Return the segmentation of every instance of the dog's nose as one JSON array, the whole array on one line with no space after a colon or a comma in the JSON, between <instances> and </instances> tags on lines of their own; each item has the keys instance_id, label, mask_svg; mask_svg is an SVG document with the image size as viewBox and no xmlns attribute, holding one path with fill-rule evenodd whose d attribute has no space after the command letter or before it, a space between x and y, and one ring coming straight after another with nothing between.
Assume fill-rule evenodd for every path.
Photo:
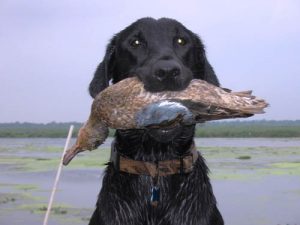
<instances>
[{"instance_id":1,"label":"dog's nose","mask_svg":"<svg viewBox=\"0 0 300 225\"><path fill-rule=\"evenodd\" d=\"M176 62L170 61L159 61L155 66L154 72L154 76L159 80L162 81L170 78L174 78L180 75L181 71L180 67Z\"/></svg>"}]
</instances>

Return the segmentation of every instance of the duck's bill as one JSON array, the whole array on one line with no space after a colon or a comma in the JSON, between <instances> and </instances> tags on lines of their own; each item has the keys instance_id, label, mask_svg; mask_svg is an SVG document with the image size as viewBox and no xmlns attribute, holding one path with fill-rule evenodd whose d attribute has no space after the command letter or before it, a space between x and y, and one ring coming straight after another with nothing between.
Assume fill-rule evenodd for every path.
<instances>
[{"instance_id":1,"label":"duck's bill","mask_svg":"<svg viewBox=\"0 0 300 225\"><path fill-rule=\"evenodd\" d=\"M63 160L63 165L66 165L64 166L68 165L71 160L79 153L85 150L82 149L82 148L75 144L76 145L74 145L69 149L68 149L64 155Z\"/></svg>"}]
</instances>

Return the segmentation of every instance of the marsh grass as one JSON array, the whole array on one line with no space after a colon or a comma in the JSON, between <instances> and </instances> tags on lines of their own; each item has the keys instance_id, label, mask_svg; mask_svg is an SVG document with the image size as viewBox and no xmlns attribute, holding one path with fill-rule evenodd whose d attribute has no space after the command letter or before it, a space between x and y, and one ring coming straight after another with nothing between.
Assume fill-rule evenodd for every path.
<instances>
[{"instance_id":1,"label":"marsh grass","mask_svg":"<svg viewBox=\"0 0 300 225\"><path fill-rule=\"evenodd\" d=\"M31 172L39 172L43 171L56 170L60 161L61 154L63 150L62 148L49 146L42 148L30 145L27 145L22 148L22 153L20 157L17 151L13 154L9 155L2 155L0 158L0 165L8 165L12 168L17 172L22 172L26 171ZM109 159L110 153L109 148L102 148L102 147L91 152L87 151L76 156L68 166L66 169L95 168L101 168L105 166ZM3 153L7 153L7 149L3 150L0 150L0 154ZM56 157L48 153L59 153ZM29 152L27 157L26 152ZM43 155L43 157L39 156Z\"/></svg>"},{"instance_id":2,"label":"marsh grass","mask_svg":"<svg viewBox=\"0 0 300 225\"><path fill-rule=\"evenodd\" d=\"M36 185L32 184L16 184L14 187L15 189L25 191L30 191L39 189L40 188Z\"/></svg>"},{"instance_id":3,"label":"marsh grass","mask_svg":"<svg viewBox=\"0 0 300 225\"><path fill-rule=\"evenodd\" d=\"M241 156L238 156L237 159L243 160L247 160L251 159L251 156L245 155Z\"/></svg>"},{"instance_id":4,"label":"marsh grass","mask_svg":"<svg viewBox=\"0 0 300 225\"><path fill-rule=\"evenodd\" d=\"M16 197L14 195L0 194L0 204L5 204L10 202L14 202L16 201Z\"/></svg>"},{"instance_id":5,"label":"marsh grass","mask_svg":"<svg viewBox=\"0 0 300 225\"><path fill-rule=\"evenodd\" d=\"M31 213L44 214L47 210L47 205L37 203L39 204L23 204L19 206L18 205L18 209L30 211ZM51 213L56 215L60 215L67 214L70 209L72 209L72 207L68 205L62 204L54 204L52 208L51 209Z\"/></svg>"},{"instance_id":6,"label":"marsh grass","mask_svg":"<svg viewBox=\"0 0 300 225\"><path fill-rule=\"evenodd\" d=\"M251 177L255 174L260 176L266 174L283 175L281 174L294 175L300 175L300 164L296 160L300 161L300 147L220 147L207 147L203 146L198 148L198 149L207 161L212 172L211 174L212 178L219 179L241 179L244 177ZM46 146L42 148L38 148L33 144L29 144L22 148L24 153L20 157L17 153L10 155L3 155L0 159L0 165L8 165L17 172L38 172L56 170L60 159L60 153L62 152L62 148L54 146ZM103 148L101 147L91 152L87 151L76 156L67 167L63 168L67 170L95 168L104 168L106 163L109 161L110 152L109 148ZM36 187L28 185L18 188L25 190L35 189ZM245 173L246 170L251 170L257 173ZM7 149L0 150L0 154L7 151ZM26 152L28 152L28 157L26 156ZM51 154L53 153L58 153L55 155Z\"/></svg>"}]
</instances>

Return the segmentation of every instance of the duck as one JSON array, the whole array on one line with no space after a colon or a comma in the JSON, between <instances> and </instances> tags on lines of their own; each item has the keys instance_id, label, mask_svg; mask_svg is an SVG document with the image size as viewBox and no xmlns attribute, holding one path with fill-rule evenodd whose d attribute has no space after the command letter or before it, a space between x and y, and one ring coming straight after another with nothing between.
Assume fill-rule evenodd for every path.
<instances>
[{"instance_id":1,"label":"duck","mask_svg":"<svg viewBox=\"0 0 300 225\"><path fill-rule=\"evenodd\" d=\"M177 91L149 92L144 88L143 83L136 77L130 77L109 86L97 95L92 104L89 118L79 130L76 142L73 146L66 151L63 160L63 165L68 165L71 160L79 153L87 150L91 151L98 148L104 142L108 136L109 128L118 129L144 129L165 127L169 127L188 124L203 123L207 121L234 118L244 118L263 113L265 108L270 106L265 100L252 95L252 91L248 91L234 92L229 89L216 86L199 79L193 79L185 90Z\"/></svg>"}]
</instances>

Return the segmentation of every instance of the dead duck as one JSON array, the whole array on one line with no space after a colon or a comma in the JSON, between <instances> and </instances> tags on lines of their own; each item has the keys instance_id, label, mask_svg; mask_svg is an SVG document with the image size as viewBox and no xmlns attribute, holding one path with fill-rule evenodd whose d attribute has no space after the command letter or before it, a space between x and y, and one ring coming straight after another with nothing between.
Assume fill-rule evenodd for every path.
<instances>
[{"instance_id":1,"label":"dead duck","mask_svg":"<svg viewBox=\"0 0 300 225\"><path fill-rule=\"evenodd\" d=\"M94 150L105 141L108 135L108 127L116 129L140 129L150 127L171 126L182 123L200 123L211 120L215 120L229 118L248 117L255 114L264 113L264 108L268 107L268 103L264 100L251 95L252 91L236 92L232 92L228 89L221 88L208 83L205 81L197 79L192 80L187 88L181 91L168 91L152 93L146 91L142 83L135 77L130 77L110 86L96 96L91 108L91 113L88 120L79 131L76 143L68 150L64 156L63 164L66 165L80 152L87 150Z\"/></svg>"}]
</instances>

